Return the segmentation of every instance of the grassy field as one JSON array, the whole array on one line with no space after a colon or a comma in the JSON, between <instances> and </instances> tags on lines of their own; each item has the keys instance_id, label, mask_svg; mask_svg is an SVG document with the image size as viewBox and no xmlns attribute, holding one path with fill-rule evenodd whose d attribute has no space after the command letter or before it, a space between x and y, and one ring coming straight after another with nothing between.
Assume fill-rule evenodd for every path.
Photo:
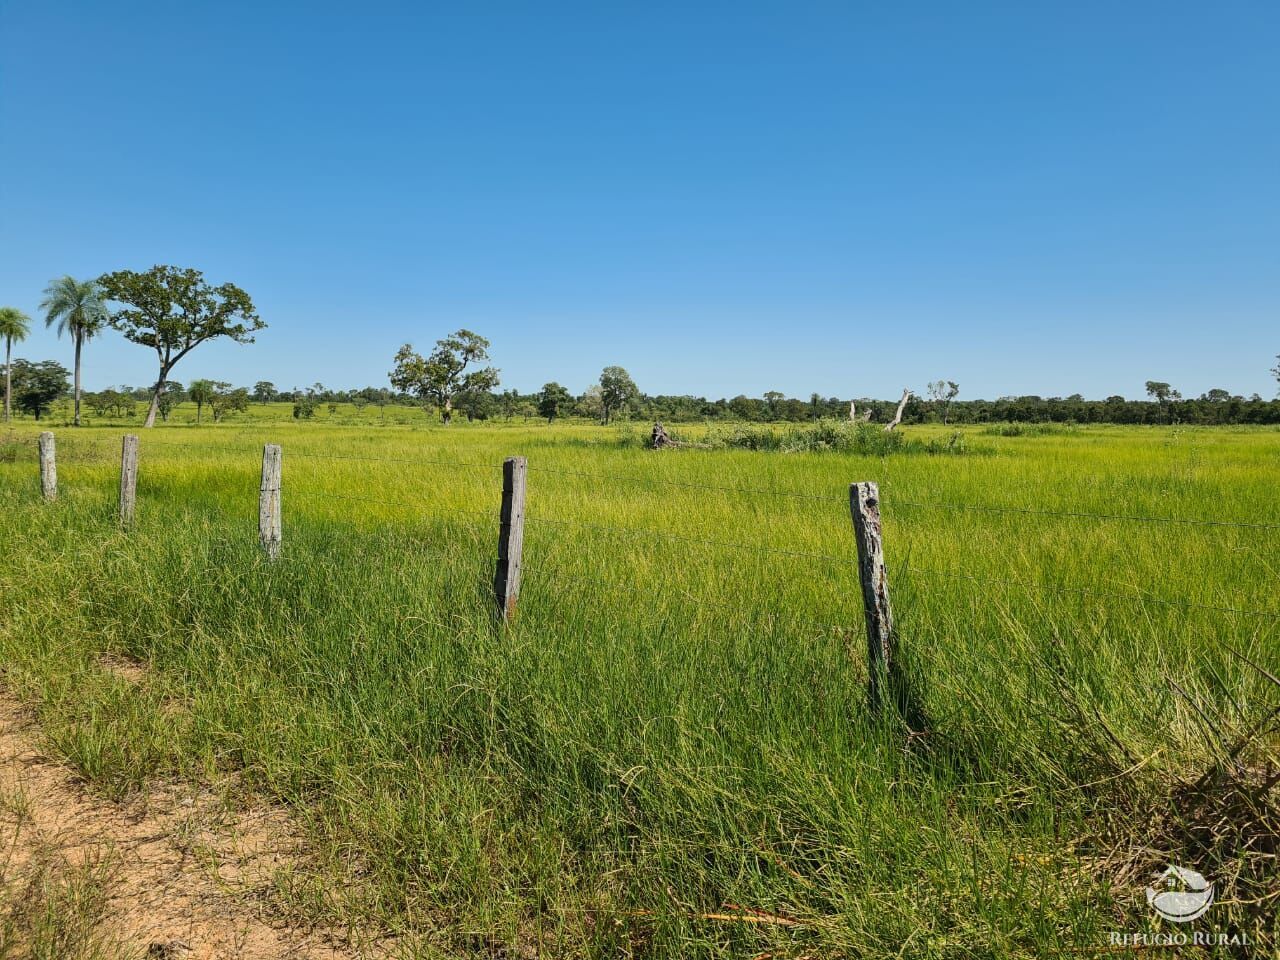
<instances>
[{"instance_id":1,"label":"grassy field","mask_svg":"<svg viewBox=\"0 0 1280 960\"><path fill-rule=\"evenodd\" d=\"M723 957L1033 957L1104 950L1110 933L1167 930L1147 907L1143 888L1169 859L1216 879L1219 900L1197 928L1248 934L1261 951L1277 931L1276 731L1264 722L1280 700L1280 642L1280 430L1079 428L1017 436L971 427L964 455L865 457L721 450L644 451L629 427L431 424L418 412L380 422L376 408L298 424L276 405L216 426L190 427L187 411L142 437L138 521L125 533L114 520L120 426L58 427L60 500L41 503L29 420L0 442L1 649L8 685L35 706L51 744L105 794L122 797L153 777L235 778L239 790L288 803L306 823L321 860L313 877L282 885L281 904L302 913L416 932L419 955ZM862 617L847 502L849 482L880 482L895 616L918 716L868 715ZM530 458L524 587L516 624L500 629L490 613L502 457ZM284 554L274 566L256 548L257 488L262 442L284 445ZM147 682L132 685L99 665L105 651L148 664ZM1272 525L1224 526L1056 515L1021 510Z\"/></svg>"}]
</instances>

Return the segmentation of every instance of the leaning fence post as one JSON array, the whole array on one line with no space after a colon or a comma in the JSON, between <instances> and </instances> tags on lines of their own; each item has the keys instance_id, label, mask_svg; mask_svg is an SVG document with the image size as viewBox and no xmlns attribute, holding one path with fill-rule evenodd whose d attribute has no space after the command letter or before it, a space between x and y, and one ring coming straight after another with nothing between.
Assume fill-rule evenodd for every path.
<instances>
[{"instance_id":1,"label":"leaning fence post","mask_svg":"<svg viewBox=\"0 0 1280 960\"><path fill-rule=\"evenodd\" d=\"M139 438L135 435L124 435L122 442L119 500L119 519L122 524L129 524L133 519L135 507L139 444Z\"/></svg>"},{"instance_id":2,"label":"leaning fence post","mask_svg":"<svg viewBox=\"0 0 1280 960\"><path fill-rule=\"evenodd\" d=\"M519 594L522 557L527 461L525 457L511 457L503 462L503 482L498 553L494 584L498 614L503 621L510 621L514 616Z\"/></svg>"},{"instance_id":3,"label":"leaning fence post","mask_svg":"<svg viewBox=\"0 0 1280 960\"><path fill-rule=\"evenodd\" d=\"M895 656L892 615L884 557L878 486L874 481L850 484L850 506L857 547L859 576L861 584L868 642L869 698L873 709L879 708L883 694L881 687L890 674Z\"/></svg>"},{"instance_id":4,"label":"leaning fence post","mask_svg":"<svg viewBox=\"0 0 1280 960\"><path fill-rule=\"evenodd\" d=\"M52 432L45 431L40 434L38 441L41 488L44 499L52 501L57 498L57 482L55 448L55 440Z\"/></svg>"},{"instance_id":5,"label":"leaning fence post","mask_svg":"<svg viewBox=\"0 0 1280 960\"><path fill-rule=\"evenodd\" d=\"M259 531L261 544L270 559L274 560L279 556L282 537L281 496L281 445L265 444L263 453L259 508Z\"/></svg>"}]
</instances>

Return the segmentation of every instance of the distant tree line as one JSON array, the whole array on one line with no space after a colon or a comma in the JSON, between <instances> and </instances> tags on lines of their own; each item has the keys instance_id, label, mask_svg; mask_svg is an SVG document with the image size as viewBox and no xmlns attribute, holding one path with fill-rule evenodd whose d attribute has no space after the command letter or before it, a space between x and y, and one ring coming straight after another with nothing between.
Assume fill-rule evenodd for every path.
<instances>
[{"instance_id":1,"label":"distant tree line","mask_svg":"<svg viewBox=\"0 0 1280 960\"><path fill-rule=\"evenodd\" d=\"M457 414L472 422L499 419L589 419L606 424L622 418L679 423L707 421L798 422L852 418L890 424L901 401L811 396L806 400L769 390L761 397L706 398L689 395L645 394L621 365L605 366L596 382L578 395L555 381L528 395L512 389L499 391L500 371L488 364L490 341L465 328L441 339L425 357L407 343L396 353L388 387L332 389L320 383L285 390L264 379L247 388L203 378L186 386L167 377L177 362L199 344L221 337L247 344L263 326L246 294L232 284L210 287L198 271L159 266L143 273L118 271L87 282L64 277L51 282L41 304L46 324L72 337L75 373L56 362L12 358L12 345L26 338L31 320L13 307L0 307L0 335L5 347L5 417L14 409L39 419L70 393L74 423L80 423L82 400L97 416L127 419L138 415L138 404L147 403L146 425L169 418L175 406L188 400L196 405L196 423L203 422L206 409L214 422L249 409L250 404L291 403L294 418L307 421L322 411L335 416L341 403L355 406L357 414L368 407L417 406L449 423ZM912 393L903 405L902 423L947 423L1280 424L1280 402L1213 389L1192 400L1165 381L1146 381L1147 399L1019 396L984 400L960 400L957 382L941 379L929 382L923 396ZM152 385L81 392L79 374L82 346L108 326L158 354L160 378ZM1280 382L1280 362L1270 371Z\"/></svg>"},{"instance_id":2,"label":"distant tree line","mask_svg":"<svg viewBox=\"0 0 1280 960\"><path fill-rule=\"evenodd\" d=\"M537 392L465 390L451 396L451 413L468 421L513 420L637 420L682 423L710 421L801 422L848 417L850 399L811 394L807 401L772 391L759 398L740 396L716 399L686 395L653 395L640 392L623 369L616 368L579 395L553 381ZM1175 390L1143 401L1114 396L1101 400L1087 400L1078 394L1067 397L1016 396L985 400L948 399L950 386L937 398L912 396L904 410L903 423L982 424L986 423L1241 424L1280 424L1280 401L1231 394L1214 389L1195 399L1182 399ZM289 403L300 421L337 413L339 405L352 405L358 415L367 409L382 412L388 407L425 409L429 416L444 413L439 405L409 392L379 387L335 389L319 384L280 391L270 381L259 381L250 388L214 380L197 380L188 385L166 380L159 393L158 416L166 422L178 403L195 403L197 423L207 415L216 423L255 404ZM29 415L45 416L54 402L71 395L70 371L53 361L34 363L19 359L12 362L13 408ZM127 419L140 415L155 393L152 386L121 386L83 394L84 403L96 416ZM894 415L898 401L855 397L859 418L886 424Z\"/></svg>"}]
</instances>

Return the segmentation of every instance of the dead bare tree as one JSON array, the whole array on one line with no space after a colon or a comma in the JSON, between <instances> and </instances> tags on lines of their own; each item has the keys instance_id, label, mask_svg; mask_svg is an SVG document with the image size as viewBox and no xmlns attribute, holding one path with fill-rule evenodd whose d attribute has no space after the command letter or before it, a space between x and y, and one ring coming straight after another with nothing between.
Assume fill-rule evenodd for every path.
<instances>
[{"instance_id":1,"label":"dead bare tree","mask_svg":"<svg viewBox=\"0 0 1280 960\"><path fill-rule=\"evenodd\" d=\"M904 388L903 394L896 411L894 418L885 426L885 432L889 432L895 429L900 423L907 403L911 396L911 392L908 388Z\"/></svg>"}]
</instances>

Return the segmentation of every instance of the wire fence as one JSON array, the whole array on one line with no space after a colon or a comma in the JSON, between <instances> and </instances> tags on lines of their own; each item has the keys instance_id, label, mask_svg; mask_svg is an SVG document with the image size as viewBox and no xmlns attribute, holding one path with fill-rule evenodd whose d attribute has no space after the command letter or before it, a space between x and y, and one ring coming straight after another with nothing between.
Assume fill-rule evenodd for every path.
<instances>
[{"instance_id":1,"label":"wire fence","mask_svg":"<svg viewBox=\"0 0 1280 960\"><path fill-rule=\"evenodd\" d=\"M995 577L941 569L917 563L909 556L891 569L893 580L909 579L917 574L985 586L1013 588L1031 594L1076 595L1080 597L1280 621L1280 610L1165 598L1145 592L1121 591L1019 578ZM651 527L607 523L527 513L520 502L520 525L585 531L614 538L684 546L694 545L733 554L819 562L848 568L858 564L852 550L844 555L756 543L685 535ZM899 499L890 495L886 506L972 513L1057 518L1104 523L1138 523L1236 529L1255 532L1280 530L1280 523L1262 519L1235 520L1079 511L1059 511L1038 508ZM653 476L597 472L534 464L527 471L537 474L557 475L610 483L643 484L658 489L672 487L724 495L777 498L831 504L833 518L848 520L849 497L766 487L711 484ZM289 450L289 457L314 462L357 462L362 464L419 465L498 473L503 465L485 461L436 457L391 457ZM413 500L316 489L314 494L323 499L379 505L430 515L428 490L421 499ZM534 567L534 576L611 590L632 589L651 597L651 588ZM147 455L168 449L212 451L222 455L258 453L261 447L217 445L164 439L147 445ZM439 515L453 523L496 533L498 512L452 509ZM119 457L120 441L75 438L63 448L112 450ZM691 601L741 611L744 605L690 596ZM0 445L23 448L35 445L34 439L0 439ZM822 628L847 629L849 625L823 624ZM103 465L113 462L109 453L101 458Z\"/></svg>"},{"instance_id":2,"label":"wire fence","mask_svg":"<svg viewBox=\"0 0 1280 960\"><path fill-rule=\"evenodd\" d=\"M1280 531L1280 522L1054 510L1033 507L983 504L967 504L939 501L930 502L894 497L894 506L948 511L1045 517L1113 522L1127 522ZM671 487L743 496L767 496L824 503L848 505L848 497L762 487L710 484L657 477L587 471L530 465L530 472L657 487ZM475 468L497 472L502 467L494 462L422 457L393 457L314 453L290 449L290 458L342 462L381 463ZM224 455L239 453L258 453L260 446L233 447L228 445L165 440L149 445L149 451L166 449L203 450ZM83 447L100 449L107 453L102 462L111 463L110 452L119 452L119 442L76 438L71 446L73 450ZM33 447L37 444L34 438L0 440L7 445Z\"/></svg>"}]
</instances>

